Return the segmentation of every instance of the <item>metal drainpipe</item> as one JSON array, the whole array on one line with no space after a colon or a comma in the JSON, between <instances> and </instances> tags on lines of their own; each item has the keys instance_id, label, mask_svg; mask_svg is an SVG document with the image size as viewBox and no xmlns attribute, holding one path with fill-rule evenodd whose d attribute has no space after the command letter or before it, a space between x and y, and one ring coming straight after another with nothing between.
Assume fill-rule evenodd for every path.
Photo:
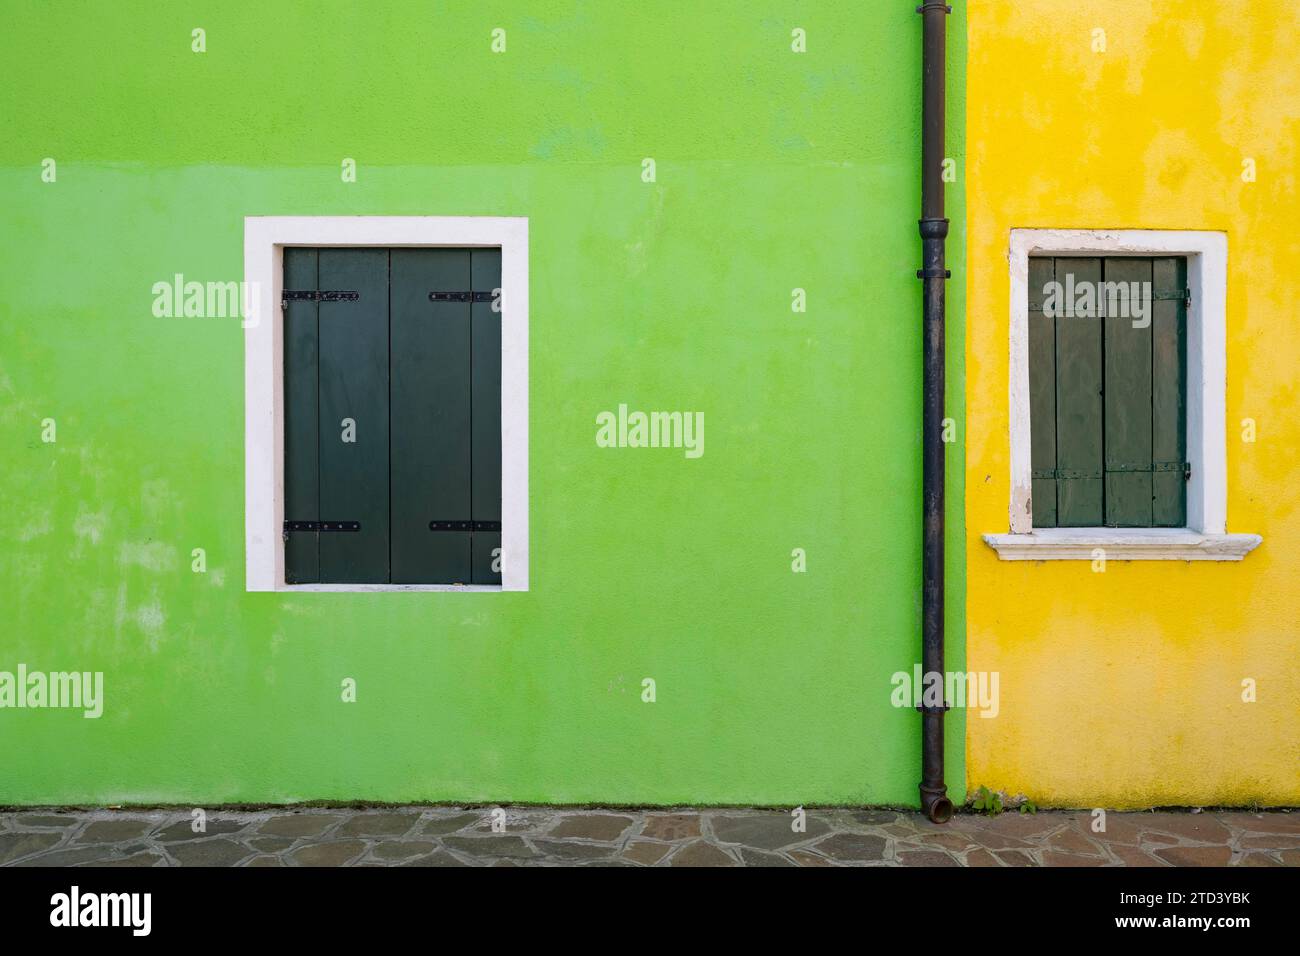
<instances>
[{"instance_id":1,"label":"metal drainpipe","mask_svg":"<svg viewBox=\"0 0 1300 956\"><path fill-rule=\"evenodd\" d=\"M941 168L944 160L946 19L952 8L940 2L925 2L916 9L923 18L922 216L919 221L924 267L916 274L924 283L923 470L923 605L922 668L924 675L944 673L944 543L945 447L942 439L945 387L945 280L951 275L945 268L945 242L949 224L944 215L944 187ZM946 795L944 776L944 701L937 707L920 706L922 725L922 779L919 787L922 810L933 823L945 823L952 817L953 805Z\"/></svg>"}]
</instances>

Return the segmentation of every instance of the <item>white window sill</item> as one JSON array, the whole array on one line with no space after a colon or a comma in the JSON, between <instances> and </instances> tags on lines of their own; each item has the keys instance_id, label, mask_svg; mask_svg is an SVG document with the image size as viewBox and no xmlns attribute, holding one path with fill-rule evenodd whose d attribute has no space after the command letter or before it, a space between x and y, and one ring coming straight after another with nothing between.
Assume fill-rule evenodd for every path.
<instances>
[{"instance_id":1,"label":"white window sill","mask_svg":"<svg viewBox=\"0 0 1300 956\"><path fill-rule=\"evenodd\" d=\"M402 591L425 592L501 593L504 589L499 585L410 584L309 584L291 585L285 584L277 586L275 590L280 593L305 592L381 592Z\"/></svg>"},{"instance_id":2,"label":"white window sill","mask_svg":"<svg viewBox=\"0 0 1300 956\"><path fill-rule=\"evenodd\" d=\"M1026 534L985 534L982 539L997 551L1001 560L1093 560L1095 549L1103 549L1106 560L1183 560L1239 561L1262 542L1261 536L1254 534L1207 534L1187 529L1061 528L1035 530Z\"/></svg>"}]
</instances>

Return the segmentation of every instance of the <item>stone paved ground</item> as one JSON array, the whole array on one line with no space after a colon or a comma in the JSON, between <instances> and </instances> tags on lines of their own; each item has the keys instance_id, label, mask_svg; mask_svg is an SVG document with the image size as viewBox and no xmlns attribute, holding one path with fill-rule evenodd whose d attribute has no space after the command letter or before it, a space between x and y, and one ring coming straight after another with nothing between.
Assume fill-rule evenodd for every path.
<instances>
[{"instance_id":1,"label":"stone paved ground","mask_svg":"<svg viewBox=\"0 0 1300 956\"><path fill-rule=\"evenodd\" d=\"M1300 866L1300 812L1170 812L1108 813L1105 833L1093 833L1088 812L1007 813L995 818L959 814L947 826L934 826L915 813L886 810L809 810L804 832L793 832L790 811L731 809L640 811L508 807L494 812L505 831L493 832L494 808L389 807L366 809L312 809L208 812L205 833L193 833L190 810L0 811L0 866L475 866L498 865L779 866L1163 866L1197 865Z\"/></svg>"}]
</instances>

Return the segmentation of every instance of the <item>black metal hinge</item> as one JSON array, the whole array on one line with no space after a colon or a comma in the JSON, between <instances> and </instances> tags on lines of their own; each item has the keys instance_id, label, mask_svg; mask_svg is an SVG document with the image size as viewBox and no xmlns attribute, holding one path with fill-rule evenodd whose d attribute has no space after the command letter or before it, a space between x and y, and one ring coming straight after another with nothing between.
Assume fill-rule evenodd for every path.
<instances>
[{"instance_id":1,"label":"black metal hinge","mask_svg":"<svg viewBox=\"0 0 1300 956\"><path fill-rule=\"evenodd\" d=\"M360 522L356 521L297 521L285 520L283 529L286 534L290 532L357 532L361 530Z\"/></svg>"},{"instance_id":2,"label":"black metal hinge","mask_svg":"<svg viewBox=\"0 0 1300 956\"><path fill-rule=\"evenodd\" d=\"M286 309L289 301L312 301L321 302L354 301L359 300L359 294L355 291L286 291L282 292L281 304L282 310Z\"/></svg>"},{"instance_id":3,"label":"black metal hinge","mask_svg":"<svg viewBox=\"0 0 1300 956\"><path fill-rule=\"evenodd\" d=\"M429 300L435 302L490 302L494 300L495 296L494 292L472 291L449 291L447 292L429 292Z\"/></svg>"},{"instance_id":4,"label":"black metal hinge","mask_svg":"<svg viewBox=\"0 0 1300 956\"><path fill-rule=\"evenodd\" d=\"M501 521L438 520L429 522L429 530L434 531L476 531L497 532L501 531Z\"/></svg>"},{"instance_id":5,"label":"black metal hinge","mask_svg":"<svg viewBox=\"0 0 1300 956\"><path fill-rule=\"evenodd\" d=\"M1185 306L1190 307L1192 297L1190 289L1151 293L1151 301L1173 301L1182 302ZM1099 296L1094 315L1086 317L1107 318L1106 297ZM1035 315L1047 315L1042 303L1029 306L1028 312ZM1051 317L1061 316L1069 304L1063 306L1059 306ZM1132 316L1116 316L1120 318L1127 318Z\"/></svg>"},{"instance_id":6,"label":"black metal hinge","mask_svg":"<svg viewBox=\"0 0 1300 956\"><path fill-rule=\"evenodd\" d=\"M1102 479L1104 474L1131 473L1181 472L1185 479L1190 478L1191 468L1190 463L1185 461L1157 461L1149 464L1112 463L1107 465L1104 471L1095 469L1089 470L1063 469L1034 469L1031 476L1036 479Z\"/></svg>"}]
</instances>

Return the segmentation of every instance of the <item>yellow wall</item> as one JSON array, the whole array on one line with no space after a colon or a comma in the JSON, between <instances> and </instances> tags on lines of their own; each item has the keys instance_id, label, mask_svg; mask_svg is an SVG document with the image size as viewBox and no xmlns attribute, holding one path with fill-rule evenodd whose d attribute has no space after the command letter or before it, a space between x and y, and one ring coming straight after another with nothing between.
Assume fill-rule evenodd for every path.
<instances>
[{"instance_id":1,"label":"yellow wall","mask_svg":"<svg viewBox=\"0 0 1300 956\"><path fill-rule=\"evenodd\" d=\"M1028 796L1043 805L1098 806L1300 804L1300 280L1300 202L1296 197L1300 142L1300 14L1291 0L1187 0L1179 4L1104 0L969 0L967 458L968 668L1000 672L1001 708L996 719L969 716L967 782ZM1203 229L1225 231L1228 237L1227 394L1228 532L1259 532L1264 543L1241 562L1111 562L1097 574L1086 561L1001 562L979 535L1008 530L1008 238L1012 227ZM1239 422L1249 416L1257 421L1258 442L1243 444ZM1257 680L1258 702L1242 702L1241 681ZM1257 182L1241 180L1244 157L1256 159ZM1105 29L1107 52L1092 52L1095 28Z\"/></svg>"}]
</instances>

